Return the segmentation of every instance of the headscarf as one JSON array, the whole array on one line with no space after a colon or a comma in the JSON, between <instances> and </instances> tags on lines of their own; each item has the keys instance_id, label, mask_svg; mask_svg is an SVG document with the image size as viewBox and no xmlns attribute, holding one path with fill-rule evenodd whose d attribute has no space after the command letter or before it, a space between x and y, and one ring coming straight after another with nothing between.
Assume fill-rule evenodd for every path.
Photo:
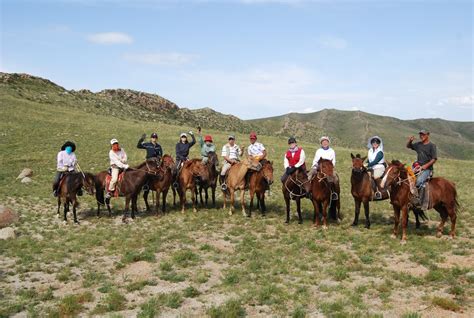
<instances>
[{"instance_id":1,"label":"headscarf","mask_svg":"<svg viewBox=\"0 0 474 318\"><path fill-rule=\"evenodd\" d=\"M383 151L383 142L382 138L376 135L377 136L374 136L368 139L367 149L368 147L368 149L372 149L373 148L372 145L371 141L376 138L377 139L381 140L380 141L379 147L376 149L379 151Z\"/></svg>"}]
</instances>

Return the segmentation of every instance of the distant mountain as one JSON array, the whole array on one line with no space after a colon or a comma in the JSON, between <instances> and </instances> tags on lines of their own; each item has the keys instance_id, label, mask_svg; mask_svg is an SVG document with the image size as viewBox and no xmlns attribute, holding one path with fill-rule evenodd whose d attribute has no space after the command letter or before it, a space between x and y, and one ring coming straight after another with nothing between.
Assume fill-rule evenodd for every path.
<instances>
[{"instance_id":1,"label":"distant mountain","mask_svg":"<svg viewBox=\"0 0 474 318\"><path fill-rule=\"evenodd\" d=\"M30 100L39 103L70 107L93 113L109 114L114 117L144 121L164 122L175 125L198 126L232 132L246 132L255 131L261 134L286 137L293 136L306 141L317 143L320 136L327 135L331 137L333 144L344 147L356 148L365 146L369 137L376 135L383 137L386 151L408 151L405 147L407 136L416 134L422 128L431 130L432 139L437 144L440 157L474 160L474 122L458 122L435 119L402 120L391 117L380 116L358 111L342 111L329 109L307 114L293 113L275 117L250 120L242 120L235 116L223 114L210 108L194 109L181 108L174 103L158 95L126 89L108 89L95 93L88 90L68 90L48 80L26 74L0 73L0 95L7 95L17 99Z\"/></svg>"},{"instance_id":2,"label":"distant mountain","mask_svg":"<svg viewBox=\"0 0 474 318\"><path fill-rule=\"evenodd\" d=\"M327 135L331 137L334 144L345 147L364 147L371 136L378 135L382 137L387 151L410 151L405 148L408 135L416 135L420 129L430 129L432 139L437 145L440 156L462 159L474 159L474 122L458 122L434 119L401 120L397 118L375 115L359 111L343 111L332 109L325 109L317 112L304 114L293 113L275 117L251 120L247 122L258 126L268 134L273 134L281 136L293 136L317 143L320 136Z\"/></svg>"}]
</instances>

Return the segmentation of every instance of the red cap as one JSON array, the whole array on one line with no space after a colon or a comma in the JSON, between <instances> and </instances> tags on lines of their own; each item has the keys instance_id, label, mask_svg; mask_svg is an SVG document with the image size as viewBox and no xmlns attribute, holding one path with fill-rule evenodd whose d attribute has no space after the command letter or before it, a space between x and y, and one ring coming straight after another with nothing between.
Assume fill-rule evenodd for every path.
<instances>
[{"instance_id":1,"label":"red cap","mask_svg":"<svg viewBox=\"0 0 474 318\"><path fill-rule=\"evenodd\" d=\"M257 139L257 136L255 132L251 132L250 135L250 139Z\"/></svg>"},{"instance_id":2,"label":"red cap","mask_svg":"<svg viewBox=\"0 0 474 318\"><path fill-rule=\"evenodd\" d=\"M208 142L213 142L212 137L211 135L206 135L204 139L205 142L210 141Z\"/></svg>"}]
</instances>

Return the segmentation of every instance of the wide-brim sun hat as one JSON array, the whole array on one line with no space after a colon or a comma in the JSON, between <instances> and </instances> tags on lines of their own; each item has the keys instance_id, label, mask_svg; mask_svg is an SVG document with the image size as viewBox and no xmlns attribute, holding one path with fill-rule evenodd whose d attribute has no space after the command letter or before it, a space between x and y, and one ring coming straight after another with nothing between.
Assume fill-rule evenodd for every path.
<instances>
[{"instance_id":1,"label":"wide-brim sun hat","mask_svg":"<svg viewBox=\"0 0 474 318\"><path fill-rule=\"evenodd\" d=\"M327 140L330 144L330 140L328 136L322 136L319 140L319 141L321 145L322 141Z\"/></svg>"},{"instance_id":2,"label":"wide-brim sun hat","mask_svg":"<svg viewBox=\"0 0 474 318\"><path fill-rule=\"evenodd\" d=\"M61 149L63 152L66 148L66 147L70 146L72 149L72 151L73 153L76 149L76 145L71 141L67 141L62 145Z\"/></svg>"}]
</instances>

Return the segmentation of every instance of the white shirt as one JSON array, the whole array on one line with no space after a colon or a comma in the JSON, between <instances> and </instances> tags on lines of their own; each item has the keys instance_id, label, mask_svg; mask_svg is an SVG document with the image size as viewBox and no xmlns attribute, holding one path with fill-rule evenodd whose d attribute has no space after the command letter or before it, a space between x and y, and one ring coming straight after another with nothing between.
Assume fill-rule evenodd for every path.
<instances>
[{"instance_id":1,"label":"white shirt","mask_svg":"<svg viewBox=\"0 0 474 318\"><path fill-rule=\"evenodd\" d=\"M65 150L58 152L57 159L57 170L60 171L74 171L77 160L75 153L73 152L69 155Z\"/></svg>"},{"instance_id":2,"label":"white shirt","mask_svg":"<svg viewBox=\"0 0 474 318\"><path fill-rule=\"evenodd\" d=\"M109 155L110 161L110 165L113 166L114 165L118 167L119 168L128 168L127 161L127 156L123 148L120 151L116 152L112 150L110 150Z\"/></svg>"},{"instance_id":3,"label":"white shirt","mask_svg":"<svg viewBox=\"0 0 474 318\"><path fill-rule=\"evenodd\" d=\"M251 156L262 156L265 149L265 148L262 143L256 142L254 143L249 145L248 148L248 155Z\"/></svg>"},{"instance_id":4,"label":"white shirt","mask_svg":"<svg viewBox=\"0 0 474 318\"><path fill-rule=\"evenodd\" d=\"M242 154L242 151L240 147L236 144L233 145L235 146L230 146L230 144L228 142L227 144L223 146L221 156L223 157L227 157L230 159L237 159L237 161Z\"/></svg>"},{"instance_id":5,"label":"white shirt","mask_svg":"<svg viewBox=\"0 0 474 318\"><path fill-rule=\"evenodd\" d=\"M300 158L298 162L295 166L297 168L301 167L305 162L305 153L303 149L301 149ZM287 169L285 168L289 167L289 162L286 156L286 152L284 158L284 168ZM295 153L292 153L292 157L294 157Z\"/></svg>"},{"instance_id":6,"label":"white shirt","mask_svg":"<svg viewBox=\"0 0 474 318\"><path fill-rule=\"evenodd\" d=\"M316 151L315 156L313 162L312 167L317 168L318 164L318 162L321 158L324 159L331 160L334 167L336 163L336 156L334 151L331 147L326 150L322 148L320 148Z\"/></svg>"}]
</instances>

